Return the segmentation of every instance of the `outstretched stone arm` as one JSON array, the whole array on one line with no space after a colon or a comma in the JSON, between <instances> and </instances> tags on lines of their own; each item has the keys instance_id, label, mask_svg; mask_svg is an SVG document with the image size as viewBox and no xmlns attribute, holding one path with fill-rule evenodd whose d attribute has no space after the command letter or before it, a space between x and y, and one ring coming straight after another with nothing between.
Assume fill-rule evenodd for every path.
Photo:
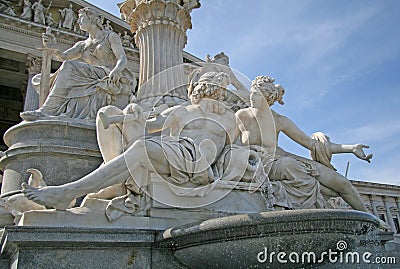
<instances>
[{"instance_id":1,"label":"outstretched stone arm","mask_svg":"<svg viewBox=\"0 0 400 269\"><path fill-rule=\"evenodd\" d=\"M179 120L175 114L180 114L178 113L171 113L177 109L181 109L178 107L171 107L162 112L161 114L157 115L153 118L146 121L146 130L150 133L160 132L161 131L174 126L175 125L176 125L177 120Z\"/></svg>"},{"instance_id":2,"label":"outstretched stone arm","mask_svg":"<svg viewBox=\"0 0 400 269\"><path fill-rule=\"evenodd\" d=\"M291 120L284 116L278 114L274 112L275 117L274 117L278 124L276 124L277 129L279 128L281 129L276 131L281 131L285 134L291 139L297 143L310 150L312 150L313 146L314 140L308 136L300 129ZM363 150L363 148L369 148L369 146L361 144L348 145L342 144L337 144L330 142L330 150L332 154L347 153L352 153L358 158L365 161L369 162L373 155L372 154L366 155Z\"/></svg>"},{"instance_id":3,"label":"outstretched stone arm","mask_svg":"<svg viewBox=\"0 0 400 269\"><path fill-rule=\"evenodd\" d=\"M364 160L370 163L370 159L373 157L373 154L370 154L366 155L363 149L365 148L369 148L369 146L368 145L360 144L349 145L337 144L331 143L331 147L332 153L352 153L358 158L362 160Z\"/></svg>"},{"instance_id":4,"label":"outstretched stone arm","mask_svg":"<svg viewBox=\"0 0 400 269\"><path fill-rule=\"evenodd\" d=\"M273 112L276 125L277 132L281 131L291 139L302 146L310 150L312 149L312 145L314 142L311 138L295 125L291 120L284 116L280 115L275 112Z\"/></svg>"},{"instance_id":5,"label":"outstretched stone arm","mask_svg":"<svg viewBox=\"0 0 400 269\"><path fill-rule=\"evenodd\" d=\"M52 50L52 52L53 56L58 60L62 61L78 59L79 58L83 55L82 54L81 52L84 45L84 42L80 41L81 42L78 42L72 47L63 52L57 48L51 47L48 48Z\"/></svg>"}]
</instances>

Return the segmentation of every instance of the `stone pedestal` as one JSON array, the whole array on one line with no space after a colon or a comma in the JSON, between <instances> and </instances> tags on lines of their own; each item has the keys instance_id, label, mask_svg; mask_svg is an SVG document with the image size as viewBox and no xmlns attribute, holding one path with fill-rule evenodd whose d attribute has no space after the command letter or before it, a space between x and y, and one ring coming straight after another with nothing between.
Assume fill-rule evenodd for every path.
<instances>
[{"instance_id":1,"label":"stone pedestal","mask_svg":"<svg viewBox=\"0 0 400 269\"><path fill-rule=\"evenodd\" d=\"M9 257L10 269L55 268L74 268L99 269L122 268L151 268L151 243L154 242L154 233L150 231L116 229L112 230L65 228L40 228L18 227L7 227L4 231L2 244L4 253Z\"/></svg>"},{"instance_id":2,"label":"stone pedestal","mask_svg":"<svg viewBox=\"0 0 400 269\"><path fill-rule=\"evenodd\" d=\"M157 233L153 231L137 229L83 229L67 227L60 228L16 227L6 227L1 238L2 252L0 259L0 269L28 269L39 268L54 269L58 268L69 269L83 268L88 269L138 269L188 269L174 259L172 250L168 248L159 248L155 238Z\"/></svg>"},{"instance_id":3,"label":"stone pedestal","mask_svg":"<svg viewBox=\"0 0 400 269\"><path fill-rule=\"evenodd\" d=\"M399 264L400 262L400 234L395 234L393 240L388 241L385 245L385 250L386 250L385 254L392 257L395 257L397 263L395 264Z\"/></svg>"},{"instance_id":4,"label":"stone pedestal","mask_svg":"<svg viewBox=\"0 0 400 269\"><path fill-rule=\"evenodd\" d=\"M4 173L1 193L3 194L10 191L19 190L22 182L27 182L29 174L26 170L30 168L35 168L41 171L45 182L49 185L58 185L74 181L91 172L101 164L102 160L97 143L95 126L65 121L40 120L33 122L23 122L10 128L4 135L4 141L9 147L4 157L0 161L0 167Z\"/></svg>"},{"instance_id":5,"label":"stone pedestal","mask_svg":"<svg viewBox=\"0 0 400 269\"><path fill-rule=\"evenodd\" d=\"M0 235L2 250L0 258L0 269L62 268L69 269L83 268L90 269L128 268L155 269L222 268L355 268L377 268L375 264L355 263L345 262L346 252L361 254L367 251L372 253L371 260L375 257L388 255L385 251L385 244L394 238L391 233L381 233L376 230L378 222L372 215L363 212L339 210L297 210L295 211L264 212L216 218L161 230L137 226L133 221L130 228L105 228L93 227L89 228L69 227L67 223L60 227L30 227L22 226L6 227ZM343 252L343 261L330 264L326 254L324 262L314 262L278 264L277 259L277 252L284 252L288 255L292 252L301 253L314 253L320 257L321 253L330 249L337 253ZM274 262L259 262L258 258L265 259L259 252L264 252L266 247L269 254L275 250ZM387 264L378 268L395 268L396 264ZM334 256L340 258L340 253Z\"/></svg>"}]
</instances>

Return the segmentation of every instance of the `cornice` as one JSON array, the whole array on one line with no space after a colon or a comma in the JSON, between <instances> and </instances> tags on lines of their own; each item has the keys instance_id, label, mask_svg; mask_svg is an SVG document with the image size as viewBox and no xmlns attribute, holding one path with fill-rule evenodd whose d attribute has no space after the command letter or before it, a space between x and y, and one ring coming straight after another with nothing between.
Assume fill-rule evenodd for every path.
<instances>
[{"instance_id":1,"label":"cornice","mask_svg":"<svg viewBox=\"0 0 400 269\"><path fill-rule=\"evenodd\" d=\"M47 26L40 24L24 20L17 17L14 17L3 14L0 14L0 28L13 32L41 39L43 31L44 33ZM57 28L52 28L53 33L57 33L57 42L63 44L71 46L71 45L75 44L77 40L81 40L85 38L85 36L74 33ZM66 37L70 37L70 40L66 39Z\"/></svg>"}]
</instances>

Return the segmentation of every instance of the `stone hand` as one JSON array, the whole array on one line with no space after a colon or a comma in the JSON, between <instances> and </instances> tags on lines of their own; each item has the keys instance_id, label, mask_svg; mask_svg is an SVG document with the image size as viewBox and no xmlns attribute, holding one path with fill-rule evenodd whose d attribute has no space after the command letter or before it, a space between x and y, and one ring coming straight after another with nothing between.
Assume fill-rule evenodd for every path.
<instances>
[{"instance_id":1,"label":"stone hand","mask_svg":"<svg viewBox=\"0 0 400 269\"><path fill-rule=\"evenodd\" d=\"M122 71L121 71L117 69L113 69L110 73L108 77L108 82L110 83L114 83L114 84L118 82L120 79L122 75Z\"/></svg>"},{"instance_id":2,"label":"stone hand","mask_svg":"<svg viewBox=\"0 0 400 269\"><path fill-rule=\"evenodd\" d=\"M143 118L143 110L141 106L137 104L129 104L124 108L123 113L124 114L126 118L124 119L128 120L134 120L138 119Z\"/></svg>"},{"instance_id":3,"label":"stone hand","mask_svg":"<svg viewBox=\"0 0 400 269\"><path fill-rule=\"evenodd\" d=\"M49 33L43 33L42 36L42 40L44 47L50 49L57 50L56 45L56 39L53 34Z\"/></svg>"},{"instance_id":4,"label":"stone hand","mask_svg":"<svg viewBox=\"0 0 400 269\"><path fill-rule=\"evenodd\" d=\"M365 154L363 149L365 148L369 148L369 146L362 144L356 144L354 145L353 154L360 159L367 161L368 163L372 162L370 161L373 156L373 154L369 154L367 155Z\"/></svg>"},{"instance_id":5,"label":"stone hand","mask_svg":"<svg viewBox=\"0 0 400 269\"><path fill-rule=\"evenodd\" d=\"M159 115L165 110L169 108L168 105L164 104L161 104L161 105L153 107L153 108L149 113L148 117L155 117Z\"/></svg>"}]
</instances>

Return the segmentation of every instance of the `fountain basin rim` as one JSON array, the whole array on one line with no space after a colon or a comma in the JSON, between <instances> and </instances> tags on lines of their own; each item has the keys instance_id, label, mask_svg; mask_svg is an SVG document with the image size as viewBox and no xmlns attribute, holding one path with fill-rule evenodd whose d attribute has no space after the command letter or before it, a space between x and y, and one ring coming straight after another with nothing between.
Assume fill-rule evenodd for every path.
<instances>
[{"instance_id":1,"label":"fountain basin rim","mask_svg":"<svg viewBox=\"0 0 400 269\"><path fill-rule=\"evenodd\" d=\"M176 248L180 248L198 244L206 238L208 242L224 240L237 240L243 238L259 237L280 234L290 234L329 233L360 234L366 233L372 229L379 227L379 223L375 216L365 212L350 210L320 209L306 209L304 210L295 210L264 212L230 216L212 219L171 228L165 231L157 237L157 241L163 246ZM353 225L336 225L340 223L348 223ZM308 225L295 225L299 223Z\"/></svg>"}]
</instances>

